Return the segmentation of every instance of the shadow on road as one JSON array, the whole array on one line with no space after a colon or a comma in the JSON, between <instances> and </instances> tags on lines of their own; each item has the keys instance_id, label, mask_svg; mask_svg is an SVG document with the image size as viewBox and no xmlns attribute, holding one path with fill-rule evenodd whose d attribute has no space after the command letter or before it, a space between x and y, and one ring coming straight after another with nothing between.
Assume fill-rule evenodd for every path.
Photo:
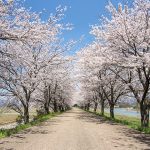
<instances>
[{"instance_id":1,"label":"shadow on road","mask_svg":"<svg viewBox=\"0 0 150 150\"><path fill-rule=\"evenodd\" d=\"M0 142L0 150L15 150L11 148L11 149L2 148L1 145L5 144L18 143L16 144L23 143L28 143L26 139L29 136L34 135L35 137L41 135L50 134L56 131L48 131L46 128L49 126L55 126L61 123L62 122L58 119L60 118L55 117L55 119L53 120L47 120L46 122L40 123L40 124L33 127L27 129L21 132L16 134L9 137L9 139L10 139L12 140L8 140L8 138L1 139L3 140L1 141Z\"/></svg>"},{"instance_id":2,"label":"shadow on road","mask_svg":"<svg viewBox=\"0 0 150 150\"><path fill-rule=\"evenodd\" d=\"M90 122L94 123L99 124L107 123L112 125L116 125L118 124L112 121L108 120L107 119L97 115L90 113L86 112L82 111L84 112L77 112L77 119L81 119L83 121Z\"/></svg>"},{"instance_id":3,"label":"shadow on road","mask_svg":"<svg viewBox=\"0 0 150 150\"><path fill-rule=\"evenodd\" d=\"M141 133L140 132L129 128L124 125L119 124L107 119L97 115L90 113L82 111L76 111L78 112L73 112L77 114L76 118L86 122L94 123L99 124L103 124L103 123L116 126L117 127L118 125L122 127L118 127L117 130L118 128L117 132L123 134L128 137L136 139L138 142L139 143L143 144L147 144L148 147L150 147L150 135ZM116 138L115 140L118 141L116 140L120 140L120 138ZM148 149L143 149L146 150L150 150L150 148ZM133 145L128 145L131 146ZM123 146L122 144L121 146Z\"/></svg>"}]
</instances>

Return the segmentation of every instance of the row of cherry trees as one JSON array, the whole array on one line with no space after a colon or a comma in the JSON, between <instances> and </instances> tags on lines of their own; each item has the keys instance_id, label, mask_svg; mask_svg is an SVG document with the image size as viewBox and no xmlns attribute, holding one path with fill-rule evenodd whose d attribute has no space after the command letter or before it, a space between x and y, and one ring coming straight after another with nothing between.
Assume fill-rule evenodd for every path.
<instances>
[{"instance_id":1,"label":"row of cherry trees","mask_svg":"<svg viewBox=\"0 0 150 150\"><path fill-rule=\"evenodd\" d=\"M49 113L50 108L55 112L59 111L63 111L68 108L71 102L70 100L73 87L72 86L72 80L70 76L71 66L71 59L65 55L65 51L70 49L73 43L74 42L69 42L66 44L62 44L61 39L61 35L63 30L70 30L72 25L59 23L63 18L66 8L58 7L55 14L51 14L49 18L45 21L41 21L41 13L36 13L24 8L22 2L12 1L0 1L0 99L7 100L9 107L20 113L23 118L25 123L29 123L29 107L32 106L36 107L41 107L44 109L45 113Z\"/></svg>"},{"instance_id":2,"label":"row of cherry trees","mask_svg":"<svg viewBox=\"0 0 150 150\"><path fill-rule=\"evenodd\" d=\"M119 100L124 100L128 97L133 97L130 99L135 99L139 103L141 116L141 127L149 127L149 119L150 97L150 11L150 0L134 0L132 7L124 6L123 7L120 3L117 9L110 3L107 7L110 13L110 17L103 17L99 25L93 25L90 33L95 36L95 41L86 47L82 49L78 53L76 68L79 75L80 84L82 99L83 97L82 104L88 110L91 104L95 104L94 105L95 112L99 103L101 106L101 111L104 115L104 107L105 103L108 103L110 107L110 115L113 119L114 115L114 107Z\"/></svg>"}]
</instances>

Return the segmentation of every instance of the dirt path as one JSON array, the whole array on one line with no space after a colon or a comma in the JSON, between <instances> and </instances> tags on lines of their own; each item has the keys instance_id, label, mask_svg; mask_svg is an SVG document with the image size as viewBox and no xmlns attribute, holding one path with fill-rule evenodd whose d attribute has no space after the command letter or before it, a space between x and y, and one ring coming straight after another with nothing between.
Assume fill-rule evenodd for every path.
<instances>
[{"instance_id":1,"label":"dirt path","mask_svg":"<svg viewBox=\"0 0 150 150\"><path fill-rule=\"evenodd\" d=\"M150 136L146 136L127 128L124 126L112 123L108 121L103 120L102 118L78 109L74 109L70 111L52 119L44 123L40 126L33 127L19 134L0 140L0 150L129 150L127 149L134 150L150 150Z\"/></svg>"}]
</instances>

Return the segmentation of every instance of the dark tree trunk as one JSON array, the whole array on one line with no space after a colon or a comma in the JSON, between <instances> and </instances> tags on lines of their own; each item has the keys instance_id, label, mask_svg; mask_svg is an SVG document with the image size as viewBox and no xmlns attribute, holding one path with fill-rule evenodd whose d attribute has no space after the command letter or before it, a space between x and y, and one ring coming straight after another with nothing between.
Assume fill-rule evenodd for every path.
<instances>
[{"instance_id":1,"label":"dark tree trunk","mask_svg":"<svg viewBox=\"0 0 150 150\"><path fill-rule=\"evenodd\" d=\"M49 114L50 113L48 104L46 102L44 106L45 112L47 114Z\"/></svg>"},{"instance_id":2,"label":"dark tree trunk","mask_svg":"<svg viewBox=\"0 0 150 150\"><path fill-rule=\"evenodd\" d=\"M98 103L95 102L94 108L94 112L98 111L97 110Z\"/></svg>"},{"instance_id":3,"label":"dark tree trunk","mask_svg":"<svg viewBox=\"0 0 150 150\"><path fill-rule=\"evenodd\" d=\"M110 104L110 117L113 118L114 118L114 104Z\"/></svg>"},{"instance_id":4,"label":"dark tree trunk","mask_svg":"<svg viewBox=\"0 0 150 150\"><path fill-rule=\"evenodd\" d=\"M62 109L60 105L58 106L60 113Z\"/></svg>"},{"instance_id":5,"label":"dark tree trunk","mask_svg":"<svg viewBox=\"0 0 150 150\"><path fill-rule=\"evenodd\" d=\"M44 102L44 108L45 114L49 114L49 96L50 98L49 91L49 87L47 90L47 86L45 86L44 97L45 102L44 100L45 104Z\"/></svg>"},{"instance_id":6,"label":"dark tree trunk","mask_svg":"<svg viewBox=\"0 0 150 150\"><path fill-rule=\"evenodd\" d=\"M27 109L29 109L27 105L25 108L24 106L24 117L23 115L24 122L25 124L29 123L29 110Z\"/></svg>"},{"instance_id":7,"label":"dark tree trunk","mask_svg":"<svg viewBox=\"0 0 150 150\"><path fill-rule=\"evenodd\" d=\"M64 110L64 108L61 104L59 107L60 112L63 112Z\"/></svg>"},{"instance_id":8,"label":"dark tree trunk","mask_svg":"<svg viewBox=\"0 0 150 150\"><path fill-rule=\"evenodd\" d=\"M57 102L58 101L54 100L54 112L58 112L58 107Z\"/></svg>"},{"instance_id":9,"label":"dark tree trunk","mask_svg":"<svg viewBox=\"0 0 150 150\"><path fill-rule=\"evenodd\" d=\"M90 103L88 103L87 106L87 111L89 111L90 107Z\"/></svg>"},{"instance_id":10,"label":"dark tree trunk","mask_svg":"<svg viewBox=\"0 0 150 150\"><path fill-rule=\"evenodd\" d=\"M101 100L101 115L104 115L104 100Z\"/></svg>"},{"instance_id":11,"label":"dark tree trunk","mask_svg":"<svg viewBox=\"0 0 150 150\"><path fill-rule=\"evenodd\" d=\"M64 112L64 106L61 106L61 111Z\"/></svg>"},{"instance_id":12,"label":"dark tree trunk","mask_svg":"<svg viewBox=\"0 0 150 150\"><path fill-rule=\"evenodd\" d=\"M141 103L140 106L141 120L141 127L146 128L144 127L149 127L149 108L147 104L145 104Z\"/></svg>"}]
</instances>

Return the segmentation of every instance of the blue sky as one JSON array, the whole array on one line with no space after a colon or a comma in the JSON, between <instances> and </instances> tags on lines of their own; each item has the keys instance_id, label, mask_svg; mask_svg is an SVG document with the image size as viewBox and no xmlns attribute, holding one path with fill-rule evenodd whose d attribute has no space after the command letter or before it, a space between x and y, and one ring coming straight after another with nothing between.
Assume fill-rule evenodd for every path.
<instances>
[{"instance_id":1,"label":"blue sky","mask_svg":"<svg viewBox=\"0 0 150 150\"><path fill-rule=\"evenodd\" d=\"M71 23L74 25L74 29L70 32L65 32L63 38L64 36L65 41L67 41L70 39L79 40L82 35L84 35L84 37L81 43L77 43L79 44L72 50L72 54L73 53L90 42L91 42L93 38L89 33L90 29L90 25L97 24L100 17L100 16L104 15L107 16L108 14L105 8L105 7L108 3L108 0L26 0L25 3L25 7L30 8L28 7L32 7L32 11L40 12L41 11L45 8L47 10L47 14L44 16L43 17L44 21L47 18L48 14L48 12L51 13L55 12L55 8L59 5L66 6L68 7L68 9L65 15L65 17L63 21L67 23ZM120 2L125 3L126 0L111 0L112 3L117 6L118 3Z\"/></svg>"}]
</instances>

